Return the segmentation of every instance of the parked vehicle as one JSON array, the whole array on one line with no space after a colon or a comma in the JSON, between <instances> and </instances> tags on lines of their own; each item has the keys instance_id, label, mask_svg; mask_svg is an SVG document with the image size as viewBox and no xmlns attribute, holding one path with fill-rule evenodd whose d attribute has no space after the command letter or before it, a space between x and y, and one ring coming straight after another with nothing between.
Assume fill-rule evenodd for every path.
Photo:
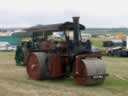
<instances>
[{"instance_id":1,"label":"parked vehicle","mask_svg":"<svg viewBox=\"0 0 128 96\"><path fill-rule=\"evenodd\" d=\"M37 80L53 79L56 78L56 79L63 78L71 76L73 76L77 84L84 85L88 85L103 84L104 81L107 75L106 71L106 67L102 60L102 58L101 54L96 53L92 52L91 48L91 44L90 40L87 40L87 42L82 42L81 37L81 30L85 30L85 26L81 24L79 24L79 17L73 17L73 23L71 22L67 22L58 24L48 25L37 26L26 29L28 32L32 32L32 46L29 47L29 55L27 55L26 65L27 73L30 79ZM64 34L65 39L62 41L58 41L50 40L48 39L49 35L50 34L54 32L60 32L61 30ZM68 34L73 33L72 36Z\"/></svg>"},{"instance_id":2,"label":"parked vehicle","mask_svg":"<svg viewBox=\"0 0 128 96\"><path fill-rule=\"evenodd\" d=\"M8 51L9 42L8 44L8 42L0 42L0 51Z\"/></svg>"},{"instance_id":3,"label":"parked vehicle","mask_svg":"<svg viewBox=\"0 0 128 96\"><path fill-rule=\"evenodd\" d=\"M0 42L0 51L16 51L16 45L11 45L10 43L6 42Z\"/></svg>"},{"instance_id":4,"label":"parked vehicle","mask_svg":"<svg viewBox=\"0 0 128 96\"><path fill-rule=\"evenodd\" d=\"M15 45L9 45L8 47L8 51L16 51L17 46Z\"/></svg>"},{"instance_id":5,"label":"parked vehicle","mask_svg":"<svg viewBox=\"0 0 128 96\"><path fill-rule=\"evenodd\" d=\"M121 47L116 47L112 48L109 48L107 51L107 55L110 56L125 57L128 57L128 50L126 50Z\"/></svg>"}]
</instances>

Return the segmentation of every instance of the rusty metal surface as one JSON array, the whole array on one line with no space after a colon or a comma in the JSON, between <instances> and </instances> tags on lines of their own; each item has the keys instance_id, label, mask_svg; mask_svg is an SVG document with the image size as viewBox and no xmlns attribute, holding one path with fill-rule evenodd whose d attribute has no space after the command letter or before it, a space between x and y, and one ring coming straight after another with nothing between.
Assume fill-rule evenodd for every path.
<instances>
[{"instance_id":1,"label":"rusty metal surface","mask_svg":"<svg viewBox=\"0 0 128 96\"><path fill-rule=\"evenodd\" d=\"M38 58L35 54L31 53L28 58L27 63L27 67L26 65L28 75L30 79L37 80L41 79L40 74L41 73L39 69L40 69L40 63L39 65L40 61L39 63Z\"/></svg>"},{"instance_id":2,"label":"rusty metal surface","mask_svg":"<svg viewBox=\"0 0 128 96\"><path fill-rule=\"evenodd\" d=\"M45 79L49 78L48 77L48 72L46 64L47 54L43 52L32 52L28 58L27 67L27 72L29 76L29 78L36 80Z\"/></svg>"}]
</instances>

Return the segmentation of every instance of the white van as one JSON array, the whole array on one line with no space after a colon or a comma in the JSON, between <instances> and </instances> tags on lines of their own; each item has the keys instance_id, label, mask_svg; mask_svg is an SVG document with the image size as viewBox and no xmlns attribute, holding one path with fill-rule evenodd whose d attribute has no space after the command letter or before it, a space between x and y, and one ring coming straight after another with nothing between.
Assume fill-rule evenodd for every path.
<instances>
[{"instance_id":1,"label":"white van","mask_svg":"<svg viewBox=\"0 0 128 96\"><path fill-rule=\"evenodd\" d=\"M7 42L0 42L0 51L4 51L8 50L8 48L10 44Z\"/></svg>"},{"instance_id":2,"label":"white van","mask_svg":"<svg viewBox=\"0 0 128 96\"><path fill-rule=\"evenodd\" d=\"M8 51L16 51L17 47L16 45L9 45L8 47Z\"/></svg>"}]
</instances>

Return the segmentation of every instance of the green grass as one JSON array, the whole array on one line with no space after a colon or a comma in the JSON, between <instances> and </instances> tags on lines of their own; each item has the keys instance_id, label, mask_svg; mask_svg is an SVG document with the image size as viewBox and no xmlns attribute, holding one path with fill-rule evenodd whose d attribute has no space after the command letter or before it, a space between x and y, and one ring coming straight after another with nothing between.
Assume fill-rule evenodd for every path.
<instances>
[{"instance_id":1,"label":"green grass","mask_svg":"<svg viewBox=\"0 0 128 96\"><path fill-rule=\"evenodd\" d=\"M95 38L91 38L92 45L93 45L101 49L102 47L102 40L100 39Z\"/></svg>"},{"instance_id":2,"label":"green grass","mask_svg":"<svg viewBox=\"0 0 128 96\"><path fill-rule=\"evenodd\" d=\"M103 85L97 86L82 86L75 84L74 80L70 78L68 78L64 80L52 80L38 81L30 80L27 75L25 67L17 66L16 65L14 59L14 52L0 52L0 83L0 96L127 96L128 94L128 58L112 57L106 57L108 56L103 57L103 60L106 64L107 71L109 74L109 75L106 79Z\"/></svg>"},{"instance_id":3,"label":"green grass","mask_svg":"<svg viewBox=\"0 0 128 96\"><path fill-rule=\"evenodd\" d=\"M92 43L92 45L93 45L102 50L106 49L103 47L103 41L110 40L107 38L102 39L100 38L90 38L90 39Z\"/></svg>"}]
</instances>

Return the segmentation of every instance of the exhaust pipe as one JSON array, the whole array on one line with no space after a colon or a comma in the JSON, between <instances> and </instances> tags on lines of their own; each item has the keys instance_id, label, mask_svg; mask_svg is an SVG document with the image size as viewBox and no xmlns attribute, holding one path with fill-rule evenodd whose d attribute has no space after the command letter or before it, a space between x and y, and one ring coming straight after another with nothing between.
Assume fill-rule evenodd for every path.
<instances>
[{"instance_id":1,"label":"exhaust pipe","mask_svg":"<svg viewBox=\"0 0 128 96\"><path fill-rule=\"evenodd\" d=\"M74 28L74 38L75 44L78 48L79 44L79 38L80 38L79 34L80 30L79 21L79 17L71 17L73 18Z\"/></svg>"}]
</instances>

